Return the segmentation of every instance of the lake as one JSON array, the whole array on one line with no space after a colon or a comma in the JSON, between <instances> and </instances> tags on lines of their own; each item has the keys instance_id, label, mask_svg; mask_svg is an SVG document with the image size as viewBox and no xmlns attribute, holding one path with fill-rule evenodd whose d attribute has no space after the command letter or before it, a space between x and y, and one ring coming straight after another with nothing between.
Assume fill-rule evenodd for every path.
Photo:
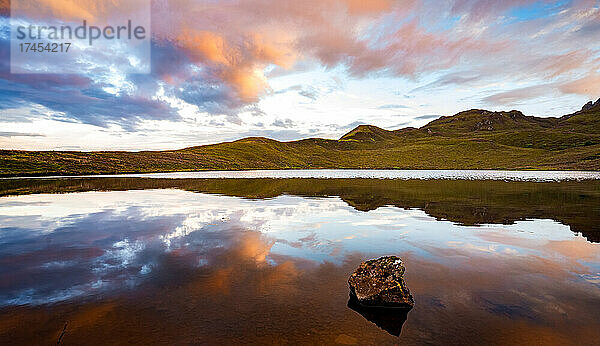
<instances>
[{"instance_id":1,"label":"lake","mask_svg":"<svg viewBox=\"0 0 600 346\"><path fill-rule=\"evenodd\" d=\"M600 334L600 175L595 172L409 171L258 171L250 172L201 172L70 178L0 179L0 344L121 344L132 343L155 344L409 344L597 344ZM415 307L407 314L369 314L349 304L347 278L362 261L386 255L398 255L406 265L405 280L415 299Z\"/></svg>"}]
</instances>

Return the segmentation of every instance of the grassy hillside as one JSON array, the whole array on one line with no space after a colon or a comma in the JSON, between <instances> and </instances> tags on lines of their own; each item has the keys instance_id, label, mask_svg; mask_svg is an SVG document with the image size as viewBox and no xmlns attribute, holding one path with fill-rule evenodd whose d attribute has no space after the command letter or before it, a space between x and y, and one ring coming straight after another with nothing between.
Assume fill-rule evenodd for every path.
<instances>
[{"instance_id":1,"label":"grassy hillside","mask_svg":"<svg viewBox=\"0 0 600 346\"><path fill-rule=\"evenodd\" d=\"M167 151L121 152L43 152L0 150L0 176L162 172L196 170L286 169L347 168L386 169L537 169L600 170L600 101L585 110L559 118L542 118L526 116L517 111L503 112L491 112L483 110L471 110L435 120L422 127L390 131L363 124L337 140L310 139L288 142L281 142L265 138L248 138L232 142Z\"/></svg>"}]
</instances>

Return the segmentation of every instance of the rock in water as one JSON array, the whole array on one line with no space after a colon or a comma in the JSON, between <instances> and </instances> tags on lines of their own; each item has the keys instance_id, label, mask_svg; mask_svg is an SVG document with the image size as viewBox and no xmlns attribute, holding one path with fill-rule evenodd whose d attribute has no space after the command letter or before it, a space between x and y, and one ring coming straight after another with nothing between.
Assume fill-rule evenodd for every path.
<instances>
[{"instance_id":1,"label":"rock in water","mask_svg":"<svg viewBox=\"0 0 600 346\"><path fill-rule=\"evenodd\" d=\"M414 300L403 278L405 268L401 259L395 256L389 256L364 262L358 267L348 280L351 298L356 299L358 304L364 307L372 307L385 308L390 307L411 309L414 305Z\"/></svg>"}]
</instances>

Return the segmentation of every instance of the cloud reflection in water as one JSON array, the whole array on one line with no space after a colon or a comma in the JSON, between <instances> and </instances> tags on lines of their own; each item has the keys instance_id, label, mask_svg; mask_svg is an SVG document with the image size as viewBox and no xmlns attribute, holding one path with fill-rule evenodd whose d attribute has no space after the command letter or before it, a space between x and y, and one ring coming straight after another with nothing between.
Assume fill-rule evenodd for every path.
<instances>
[{"instance_id":1,"label":"cloud reflection in water","mask_svg":"<svg viewBox=\"0 0 600 346\"><path fill-rule=\"evenodd\" d=\"M390 336L347 308L347 276L362 259L388 254L402 255L407 265L406 280L418 303L403 327L402 340L469 340L469 331L477 330L478 341L535 341L526 330L553 342L566 341L568 329L585 337L597 336L600 305L600 249L557 222L546 220L522 221L512 225L463 226L436 220L419 210L384 207L367 212L357 211L338 198L308 198L285 196L260 201L171 190L150 190L123 192L95 192L60 195L34 195L0 199L0 297L2 306L26 305L3 314L7 322L0 334L9 331L26 339L9 326L15 321L31 318L52 321L52 315L60 315L81 328L70 332L70 338L83 337L86 326L134 337L183 342L268 341L284 335L291 341L364 340L387 343ZM41 308L48 303L55 303L51 313ZM164 328L150 327L155 320L161 320ZM177 332L176 323L189 324ZM563 331L551 327L558 324L565 326ZM53 335L50 329L37 335ZM71 306L81 306L76 314Z\"/></svg>"}]
</instances>

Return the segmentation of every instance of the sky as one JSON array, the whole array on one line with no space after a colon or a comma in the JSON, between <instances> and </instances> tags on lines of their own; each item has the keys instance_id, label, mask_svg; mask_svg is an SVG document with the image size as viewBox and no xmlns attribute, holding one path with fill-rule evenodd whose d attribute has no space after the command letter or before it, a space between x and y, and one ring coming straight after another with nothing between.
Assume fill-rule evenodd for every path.
<instances>
[{"instance_id":1,"label":"sky","mask_svg":"<svg viewBox=\"0 0 600 346\"><path fill-rule=\"evenodd\" d=\"M0 1L0 149L47 150L165 150L234 140L255 135L286 141L312 137L337 138L362 123L390 129L424 125L435 118L474 108L498 111L517 109L530 116L559 116L577 111L588 101L600 98L600 1L466 0L278 0L152 0L149 10L151 15L149 73L137 73L131 69L144 57L120 59L118 55L129 47L94 48L49 58L46 73L12 74L10 47L10 10L7 0ZM35 12L27 19L30 23L59 18L63 22L80 23L83 18L119 18L119 0L45 0L36 2ZM47 73L75 65L77 73Z\"/></svg>"}]
</instances>

